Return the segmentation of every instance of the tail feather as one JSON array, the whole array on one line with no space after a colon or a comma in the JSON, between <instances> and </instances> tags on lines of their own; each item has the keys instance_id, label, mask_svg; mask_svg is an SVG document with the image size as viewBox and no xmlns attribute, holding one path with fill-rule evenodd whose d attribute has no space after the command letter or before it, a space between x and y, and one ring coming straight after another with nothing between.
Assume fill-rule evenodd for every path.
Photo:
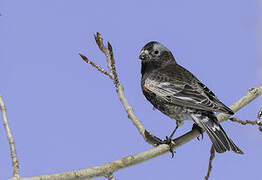
<instances>
[{"instance_id":1,"label":"tail feather","mask_svg":"<svg viewBox=\"0 0 262 180\"><path fill-rule=\"evenodd\" d=\"M205 114L207 113L203 114L193 114L192 117L195 122L202 128L206 131L212 142L216 151L219 153L222 153L228 151L232 151L239 154L243 154L243 153L234 143L226 134L222 127L218 122L216 116L212 113Z\"/></svg>"}]
</instances>

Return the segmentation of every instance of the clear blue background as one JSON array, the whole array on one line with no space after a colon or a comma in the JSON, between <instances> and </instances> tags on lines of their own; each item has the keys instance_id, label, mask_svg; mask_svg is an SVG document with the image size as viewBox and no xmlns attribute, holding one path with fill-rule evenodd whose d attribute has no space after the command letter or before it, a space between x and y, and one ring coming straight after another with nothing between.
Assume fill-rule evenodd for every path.
<instances>
[{"instance_id":1,"label":"clear blue background","mask_svg":"<svg viewBox=\"0 0 262 180\"><path fill-rule=\"evenodd\" d=\"M152 111L152 105L143 97L140 87L140 62L138 58L139 52L145 43L152 40L160 41L171 50L179 63L191 71L217 95L226 105L230 105L247 93L248 89L260 85L259 73L261 49L259 43L259 4L254 0L209 1L211 0L141 1L136 0L130 1L86 1L82 0L74 1L53 0L37 1L30 0L18 1L6 1L1 2L0 31L0 91L6 103L10 125L14 135L20 164L21 176L27 177L92 167L130 155L148 150L151 146L144 142L122 108L112 83L109 79L82 61L77 53L82 53L100 65L106 67L104 55L98 49L93 38L93 33L100 32L105 39L111 42L114 50L117 68L126 95L136 114L146 128L155 134L163 138L171 132L175 126L175 122L157 111ZM210 146L210 139L205 135L203 142L194 140L178 149L174 159L170 159L170 153L149 161L115 173L116 179L164 179L168 180L175 179L185 180L192 179L203 179L207 171ZM243 156L231 153L217 154L214 163L211 178L216 180L233 179L259 179L262 159L262 134L254 127L240 125L226 121L223 125L228 134L245 153ZM0 180L10 178L12 172L9 148L4 129L0 126ZM235 115L242 120L255 119L261 100L256 100ZM189 121L178 131L177 136L190 130L193 122Z\"/></svg>"}]
</instances>

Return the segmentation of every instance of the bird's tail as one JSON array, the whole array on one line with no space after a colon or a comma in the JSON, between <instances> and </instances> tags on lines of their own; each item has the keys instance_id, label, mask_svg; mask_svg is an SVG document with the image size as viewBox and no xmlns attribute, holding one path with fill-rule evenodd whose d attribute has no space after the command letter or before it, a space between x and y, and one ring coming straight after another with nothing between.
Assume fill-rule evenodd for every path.
<instances>
[{"instance_id":1,"label":"bird's tail","mask_svg":"<svg viewBox=\"0 0 262 180\"><path fill-rule=\"evenodd\" d=\"M203 115L203 113L199 114L193 114L192 117L196 124L205 130L210 138L213 144L216 151L216 152L221 153L228 151L232 151L239 154L243 154L243 153L234 143L226 134L221 125L219 124L217 119L214 113L208 112L207 114L206 111Z\"/></svg>"}]
</instances>

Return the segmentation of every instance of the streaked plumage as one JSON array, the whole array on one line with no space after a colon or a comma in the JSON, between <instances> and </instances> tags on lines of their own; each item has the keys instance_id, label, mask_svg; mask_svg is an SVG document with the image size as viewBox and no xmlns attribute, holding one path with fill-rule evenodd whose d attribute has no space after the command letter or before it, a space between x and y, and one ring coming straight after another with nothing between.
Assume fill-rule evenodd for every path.
<instances>
[{"instance_id":1,"label":"streaked plumage","mask_svg":"<svg viewBox=\"0 0 262 180\"><path fill-rule=\"evenodd\" d=\"M143 92L148 101L152 103L154 107L171 118L175 119L180 122L184 120L193 120L197 125L205 130L208 134L217 152L221 153L227 151L233 151L241 154L243 153L226 134L218 122L214 112L223 112L231 115L235 113L216 98L214 93L211 91L203 84L191 73L181 66L177 64L171 52L164 46L157 42L153 41L144 46L141 51L140 58L142 61L142 66L141 70L142 76L141 84Z\"/></svg>"}]
</instances>

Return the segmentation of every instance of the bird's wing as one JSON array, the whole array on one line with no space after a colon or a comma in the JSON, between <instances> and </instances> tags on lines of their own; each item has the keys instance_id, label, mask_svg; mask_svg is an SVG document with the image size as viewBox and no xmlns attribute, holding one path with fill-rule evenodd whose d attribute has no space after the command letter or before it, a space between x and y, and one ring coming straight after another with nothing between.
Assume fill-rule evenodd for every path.
<instances>
[{"instance_id":1,"label":"bird's wing","mask_svg":"<svg viewBox=\"0 0 262 180\"><path fill-rule=\"evenodd\" d=\"M233 114L232 110L231 110L220 101L216 98L215 94L211 91L204 85L194 76L188 71L181 66L174 64L176 65L171 65L153 72L152 74L145 79L144 88L154 94L168 103L176 105L198 109L211 111L218 112L222 112L230 114Z\"/></svg>"}]
</instances>

